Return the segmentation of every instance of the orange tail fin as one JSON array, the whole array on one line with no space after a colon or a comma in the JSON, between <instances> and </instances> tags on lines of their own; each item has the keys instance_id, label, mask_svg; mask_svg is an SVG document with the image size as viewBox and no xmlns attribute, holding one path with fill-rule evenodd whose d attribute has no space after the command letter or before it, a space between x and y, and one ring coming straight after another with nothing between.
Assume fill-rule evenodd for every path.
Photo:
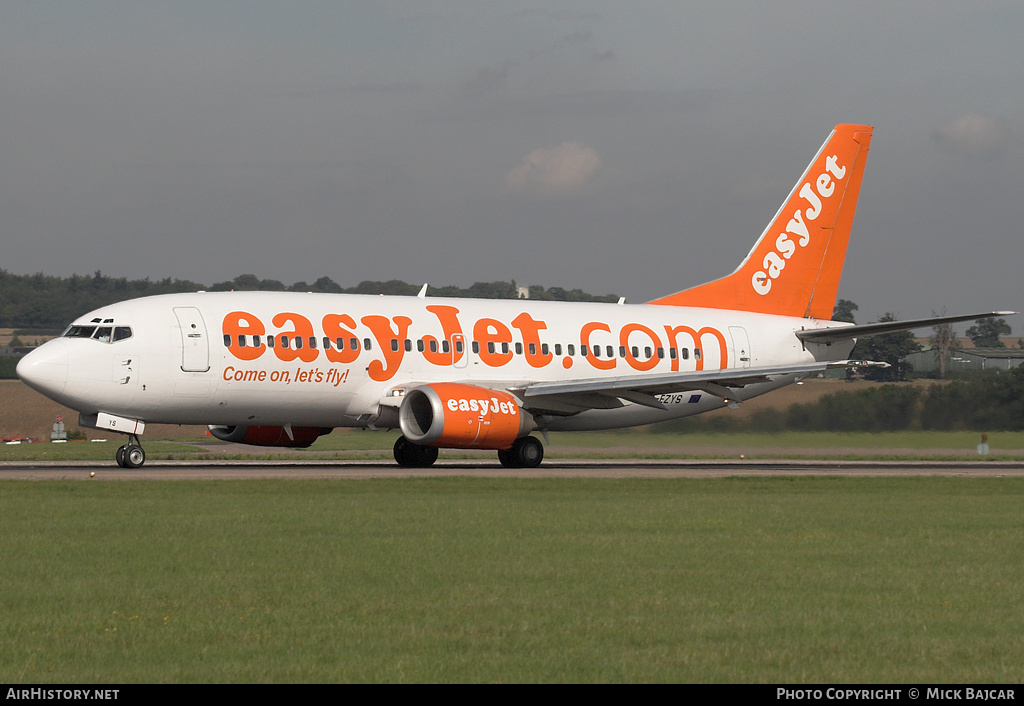
<instances>
[{"instance_id":1,"label":"orange tail fin","mask_svg":"<svg viewBox=\"0 0 1024 706\"><path fill-rule=\"evenodd\" d=\"M649 302L653 304L702 307L829 319L832 315L873 127L857 125L838 125L816 155L772 222L736 271L726 277Z\"/></svg>"}]
</instances>

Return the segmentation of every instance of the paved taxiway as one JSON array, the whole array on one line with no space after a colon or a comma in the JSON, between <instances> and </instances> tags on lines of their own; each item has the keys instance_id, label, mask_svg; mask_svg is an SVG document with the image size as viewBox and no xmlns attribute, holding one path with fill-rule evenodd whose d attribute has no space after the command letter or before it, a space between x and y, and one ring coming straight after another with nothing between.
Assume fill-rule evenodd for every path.
<instances>
[{"instance_id":1,"label":"paved taxiway","mask_svg":"<svg viewBox=\"0 0 1024 706\"><path fill-rule=\"evenodd\" d=\"M206 463L163 461L148 462L144 468L135 470L120 469L111 462L58 462L0 463L0 480L215 480L238 479L350 479L471 476L478 477L572 478L704 478L742 476L928 476L1007 477L1024 476L1024 462L860 461L726 460L564 460L552 460L535 469L505 469L492 462L451 460L423 469L403 469L388 461L307 461L298 462L269 461L265 462L233 461Z\"/></svg>"}]
</instances>

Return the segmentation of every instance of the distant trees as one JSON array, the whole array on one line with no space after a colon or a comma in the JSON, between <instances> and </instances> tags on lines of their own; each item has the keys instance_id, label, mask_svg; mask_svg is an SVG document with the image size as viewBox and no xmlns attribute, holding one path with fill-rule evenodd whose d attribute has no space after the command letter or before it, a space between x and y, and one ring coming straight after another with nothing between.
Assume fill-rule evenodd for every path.
<instances>
[{"instance_id":1,"label":"distant trees","mask_svg":"<svg viewBox=\"0 0 1024 706\"><path fill-rule=\"evenodd\" d=\"M49 276L39 273L32 275L14 275L0 268L0 327L9 328L59 330L83 313L114 302L143 296L204 289L204 286L190 281L166 279L154 282L149 279L133 280L109 277L98 271L91 276L73 275L67 278Z\"/></svg>"},{"instance_id":2,"label":"distant trees","mask_svg":"<svg viewBox=\"0 0 1024 706\"><path fill-rule=\"evenodd\" d=\"M951 353L960 348L960 342L951 323L939 324L933 327L933 335L931 339L931 345L938 355L939 373L939 378L945 378L946 370ZM939 314L932 312L933 316L944 316L946 313L944 308Z\"/></svg>"},{"instance_id":3,"label":"distant trees","mask_svg":"<svg viewBox=\"0 0 1024 706\"><path fill-rule=\"evenodd\" d=\"M1009 336L1012 332L1011 328L1003 318L989 318L976 321L974 326L967 328L966 335L970 338L976 347L1006 347L1000 339L1001 336Z\"/></svg>"},{"instance_id":4,"label":"distant trees","mask_svg":"<svg viewBox=\"0 0 1024 706\"><path fill-rule=\"evenodd\" d=\"M1024 431L1024 366L1008 371L993 372L981 376L925 387L889 384L855 391L841 391L825 395L813 402L792 404L784 410L763 408L745 419L734 416L700 415L655 425L655 430L691 432L714 431L871 431L875 432L919 429L932 430Z\"/></svg>"},{"instance_id":5,"label":"distant trees","mask_svg":"<svg viewBox=\"0 0 1024 706\"><path fill-rule=\"evenodd\" d=\"M832 317L832 321L837 321L855 324L854 313L859 308L857 304L849 300L842 299L838 299L835 305Z\"/></svg>"},{"instance_id":6,"label":"distant trees","mask_svg":"<svg viewBox=\"0 0 1024 706\"><path fill-rule=\"evenodd\" d=\"M889 362L890 368L870 368L865 371L864 377L870 380L886 382L893 382L905 380L911 366L901 360L911 353L919 351L922 347L915 341L911 331L900 331L859 339L851 355L855 359ZM891 312L887 313L878 319L879 323L897 320Z\"/></svg>"},{"instance_id":7,"label":"distant trees","mask_svg":"<svg viewBox=\"0 0 1024 706\"><path fill-rule=\"evenodd\" d=\"M91 310L116 302L143 296L181 292L210 291L287 291L367 294L416 295L422 285L410 284L400 280L378 281L364 281L346 288L325 275L311 284L301 281L288 286L277 280L261 278L253 274L245 274L208 286L190 281L167 278L159 281L114 278L97 271L91 276L74 275L64 278L42 275L14 275L0 268L0 328L40 329L57 333L78 316ZM520 291L514 281L504 282L478 282L465 289L453 286L429 287L428 296L437 296L501 299L517 299ZM595 296L578 289L570 290L534 286L529 289L531 298L564 301L616 301L619 296L612 294Z\"/></svg>"},{"instance_id":8,"label":"distant trees","mask_svg":"<svg viewBox=\"0 0 1024 706\"><path fill-rule=\"evenodd\" d=\"M985 375L973 379L955 380L947 384L931 386L923 399L919 417L921 428L930 429L1017 430L1024 430L1024 367L1018 367L1006 372Z\"/></svg>"}]
</instances>

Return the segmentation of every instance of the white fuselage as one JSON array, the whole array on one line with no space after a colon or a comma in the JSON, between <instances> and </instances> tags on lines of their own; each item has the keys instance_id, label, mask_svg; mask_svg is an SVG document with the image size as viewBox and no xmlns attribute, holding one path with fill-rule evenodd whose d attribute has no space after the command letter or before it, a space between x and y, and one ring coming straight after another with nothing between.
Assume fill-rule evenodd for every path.
<instances>
[{"instance_id":1,"label":"white fuselage","mask_svg":"<svg viewBox=\"0 0 1024 706\"><path fill-rule=\"evenodd\" d=\"M666 306L264 292L201 292L141 298L104 307L79 318L65 335L43 345L23 360L18 373L37 390L84 414L106 413L149 423L311 427L394 426L388 413L405 389L418 384L452 382L514 391L536 382L648 376L663 373L792 364L844 359L852 345L803 345L793 332L833 324L828 321L726 310ZM613 408L546 416L546 429L597 429L644 424L723 407L724 399L700 390L657 397L666 409L629 403ZM787 375L739 389L736 396L744 400L798 380L799 375Z\"/></svg>"}]
</instances>

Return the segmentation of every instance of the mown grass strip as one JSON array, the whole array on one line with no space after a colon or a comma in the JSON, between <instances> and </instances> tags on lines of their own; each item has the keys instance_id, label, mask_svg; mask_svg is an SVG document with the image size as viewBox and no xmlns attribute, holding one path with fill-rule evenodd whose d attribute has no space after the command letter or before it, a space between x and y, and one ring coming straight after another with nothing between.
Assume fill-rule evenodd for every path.
<instances>
[{"instance_id":1,"label":"mown grass strip","mask_svg":"<svg viewBox=\"0 0 1024 706\"><path fill-rule=\"evenodd\" d=\"M117 483L9 482L0 485L0 682L588 681L837 682L1020 682L1024 676L1024 593L1024 523L1020 511L1024 481L1017 479L909 478L647 480L474 479L469 478L360 481L262 481Z\"/></svg>"},{"instance_id":2,"label":"mown grass strip","mask_svg":"<svg viewBox=\"0 0 1024 706\"><path fill-rule=\"evenodd\" d=\"M976 450L982 436L976 432L815 432L655 433L644 430L551 434L545 455L550 458L701 458L736 457L743 452L748 458L861 458L875 460L904 458L911 459L983 460L988 459L1015 460L1024 459L1024 432L1000 432L986 435L991 454L981 458ZM364 458L389 459L398 432L373 432L340 429L320 438L309 450L288 450L291 455L341 459ZM198 439L194 442L143 439L150 460L261 459L278 457L277 451L251 447L251 451L240 454L231 447L214 440ZM40 461L111 460L119 440L104 443L28 444L0 447L0 461ZM469 457L481 458L481 452L460 453L456 450L444 450L441 458ZM493 452L487 452L485 457L494 458Z\"/></svg>"}]
</instances>

